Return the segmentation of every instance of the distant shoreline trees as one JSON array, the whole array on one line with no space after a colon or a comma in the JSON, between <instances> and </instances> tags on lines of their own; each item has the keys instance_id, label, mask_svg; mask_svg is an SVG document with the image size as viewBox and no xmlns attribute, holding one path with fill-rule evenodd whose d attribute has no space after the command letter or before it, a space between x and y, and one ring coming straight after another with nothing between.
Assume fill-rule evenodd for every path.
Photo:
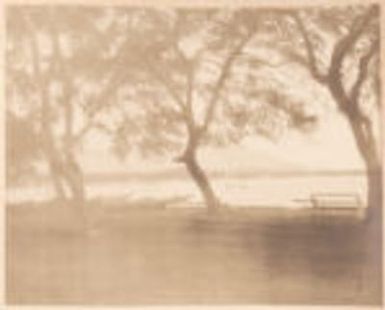
<instances>
[{"instance_id":1,"label":"distant shoreline trees","mask_svg":"<svg viewBox=\"0 0 385 310\"><path fill-rule=\"evenodd\" d=\"M102 65L101 50L97 52L94 48L109 36L95 29L95 24L98 20L100 11L93 9L46 7L11 6L7 10L7 63L7 109L27 120L33 128L38 138L37 147L48 169L57 200L69 200L80 205L86 198L86 193L82 168L76 157L84 137L91 129L97 127L95 117L105 106L98 103L110 95L111 90L100 82L103 71L94 64ZM87 91L94 78L99 84L97 91L90 94ZM25 137L10 134L14 140L22 142ZM30 152L26 149L20 150L20 154ZM92 99L92 108L89 103Z\"/></svg>"}]
</instances>

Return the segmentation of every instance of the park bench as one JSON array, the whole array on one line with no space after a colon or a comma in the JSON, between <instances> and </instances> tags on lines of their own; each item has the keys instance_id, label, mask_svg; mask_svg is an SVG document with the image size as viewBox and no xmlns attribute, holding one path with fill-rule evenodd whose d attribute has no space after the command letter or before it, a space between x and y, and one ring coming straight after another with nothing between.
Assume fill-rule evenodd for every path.
<instances>
[{"instance_id":1,"label":"park bench","mask_svg":"<svg viewBox=\"0 0 385 310\"><path fill-rule=\"evenodd\" d=\"M313 216L314 221L318 223L322 223L325 221L328 223L330 221L330 217L342 219L351 219L352 217L356 219L363 220L366 216L366 208L359 194L355 193L313 193L307 200L306 204L312 208L314 217Z\"/></svg>"},{"instance_id":2,"label":"park bench","mask_svg":"<svg viewBox=\"0 0 385 310\"><path fill-rule=\"evenodd\" d=\"M310 196L310 202L314 208L329 208L327 209L334 208L332 209L342 208L355 209L364 207L359 195L354 193L315 193Z\"/></svg>"},{"instance_id":3,"label":"park bench","mask_svg":"<svg viewBox=\"0 0 385 310\"><path fill-rule=\"evenodd\" d=\"M360 197L357 193L312 193L308 199L297 199L296 202L303 202L310 203L311 207L319 209L359 209L364 207L363 203Z\"/></svg>"}]
</instances>

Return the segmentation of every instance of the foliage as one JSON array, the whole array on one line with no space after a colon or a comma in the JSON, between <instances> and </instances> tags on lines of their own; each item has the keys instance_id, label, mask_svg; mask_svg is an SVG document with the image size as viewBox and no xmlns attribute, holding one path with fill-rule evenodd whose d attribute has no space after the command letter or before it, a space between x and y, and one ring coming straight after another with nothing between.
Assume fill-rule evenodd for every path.
<instances>
[{"instance_id":1,"label":"foliage","mask_svg":"<svg viewBox=\"0 0 385 310\"><path fill-rule=\"evenodd\" d=\"M113 58L113 62L123 63L130 76L120 90L124 95L117 97L115 108L116 112L115 124L110 124L108 132L114 132L114 149L122 158L131 150L137 150L145 155L183 152L191 134L199 136L199 144L226 145L230 143L238 143L248 135L261 134L267 137L276 139L281 131L287 128L304 129L304 124L315 121L303 112L297 99L269 86L269 82L257 81L251 77L261 68L272 66L267 57L258 56L253 52L259 48L258 34L271 32L273 11L257 10L145 10L127 10L115 10L115 18L120 19L126 16L126 27L116 31L124 36L120 49ZM141 21L140 26L129 28L127 25L133 25L139 14ZM267 93L280 97L280 102L267 97ZM242 118L241 114L251 116Z\"/></svg>"}]
</instances>

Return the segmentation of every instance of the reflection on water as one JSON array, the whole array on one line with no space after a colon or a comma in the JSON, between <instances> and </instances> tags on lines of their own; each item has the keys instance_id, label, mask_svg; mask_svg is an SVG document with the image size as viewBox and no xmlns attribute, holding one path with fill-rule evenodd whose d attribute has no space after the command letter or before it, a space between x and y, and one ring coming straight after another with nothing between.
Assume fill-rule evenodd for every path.
<instances>
[{"instance_id":1,"label":"reflection on water","mask_svg":"<svg viewBox=\"0 0 385 310\"><path fill-rule=\"evenodd\" d=\"M380 230L367 230L364 222L358 221L344 212L344 216L336 217L325 214L315 214L310 208L296 211L281 209L249 209L231 213L230 217L208 217L202 212L191 213L184 210L173 210L146 212L128 212L124 206L104 213L103 220L94 225L94 233L85 238L71 230L63 219L60 208L55 212L40 211L26 212L26 208L13 207L8 213L8 300L15 303L28 304L162 305L189 304L290 304L335 305L340 304L355 305L381 304L381 261Z\"/></svg>"},{"instance_id":2,"label":"reflection on water","mask_svg":"<svg viewBox=\"0 0 385 310\"><path fill-rule=\"evenodd\" d=\"M223 201L229 204L239 206L270 206L295 207L301 205L295 200L308 198L313 193L353 193L358 195L364 200L367 189L364 175L344 175L340 176L318 176L268 177L238 179L234 178L217 178L212 181L217 193ZM192 202L200 202L202 197L192 181L188 179L166 179L161 181L157 180L124 181L92 182L87 183L87 193L90 198L100 198L123 197L130 199L150 198L159 199L165 199L176 196L186 196ZM53 194L50 184L44 186L14 187L7 188L7 202L12 203L27 201L38 201L52 198Z\"/></svg>"}]
</instances>

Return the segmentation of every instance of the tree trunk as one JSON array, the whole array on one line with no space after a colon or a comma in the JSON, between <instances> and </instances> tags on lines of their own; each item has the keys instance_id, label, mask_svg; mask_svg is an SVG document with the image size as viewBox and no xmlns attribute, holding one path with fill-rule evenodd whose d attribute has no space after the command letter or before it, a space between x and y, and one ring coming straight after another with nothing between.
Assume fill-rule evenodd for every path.
<instances>
[{"instance_id":1,"label":"tree trunk","mask_svg":"<svg viewBox=\"0 0 385 310\"><path fill-rule=\"evenodd\" d=\"M46 158L48 166L49 172L56 198L60 202L65 201L67 197L64 185L62 181L62 167L60 159L54 145L52 135L50 131L50 127L46 120L42 120L42 130L41 134L43 139L43 153Z\"/></svg>"},{"instance_id":2,"label":"tree trunk","mask_svg":"<svg viewBox=\"0 0 385 310\"><path fill-rule=\"evenodd\" d=\"M377 169L372 169L367 171L367 179L368 189L367 200L368 204L367 213L365 224L366 232L366 239L371 241L366 243L367 253L370 253L367 258L369 262L369 266L367 278L375 290L382 292L382 273L383 265L382 267L383 257L383 238L382 234L383 224L383 217L382 205L383 201L382 192L382 170L380 165Z\"/></svg>"},{"instance_id":3,"label":"tree trunk","mask_svg":"<svg viewBox=\"0 0 385 310\"><path fill-rule=\"evenodd\" d=\"M211 185L209 179L203 170L200 166L195 156L196 155L189 155L183 159L184 164L185 164L188 171L191 176L201 192L206 204L207 208L210 213L216 213L220 209L221 205L219 199L217 198Z\"/></svg>"},{"instance_id":4,"label":"tree trunk","mask_svg":"<svg viewBox=\"0 0 385 310\"><path fill-rule=\"evenodd\" d=\"M66 195L65 191L61 177L60 168L59 170L58 164L54 158L50 158L52 159L49 159L49 166L50 174L56 198L59 202L62 202L66 200Z\"/></svg>"},{"instance_id":5,"label":"tree trunk","mask_svg":"<svg viewBox=\"0 0 385 310\"><path fill-rule=\"evenodd\" d=\"M360 154L364 161L366 167L367 183L367 217L369 221L375 221L380 223L382 219L382 204L383 200L382 195L382 167L381 160L376 147L376 140L373 132L372 123L364 122L354 117L348 115L348 119L353 133L356 144Z\"/></svg>"},{"instance_id":6,"label":"tree trunk","mask_svg":"<svg viewBox=\"0 0 385 310\"><path fill-rule=\"evenodd\" d=\"M83 178L83 174L81 170L80 166L73 157L64 159L60 155L56 153L50 148L50 150L45 150L46 154L48 158L49 168L52 182L55 191L57 200L62 201L70 201L76 205L83 203L85 199L85 191Z\"/></svg>"},{"instance_id":7,"label":"tree trunk","mask_svg":"<svg viewBox=\"0 0 385 310\"><path fill-rule=\"evenodd\" d=\"M377 148L377 140L375 135L372 121L366 116L361 113L356 97L352 103L352 99L347 96L343 88L341 78L338 70L333 70L334 74L329 77L329 82L328 87L331 94L338 106L344 114L352 130L353 136L359 153L365 163L367 175L367 185L368 189L367 196L367 220L371 221L376 219L380 221L382 220L382 159L380 153L381 153Z\"/></svg>"},{"instance_id":8,"label":"tree trunk","mask_svg":"<svg viewBox=\"0 0 385 310\"><path fill-rule=\"evenodd\" d=\"M65 162L63 166L63 178L68 186L69 190L71 194L71 201L77 205L83 203L85 199L85 188L84 184L83 173L80 166L72 154L67 154Z\"/></svg>"},{"instance_id":9,"label":"tree trunk","mask_svg":"<svg viewBox=\"0 0 385 310\"><path fill-rule=\"evenodd\" d=\"M73 155L67 151L62 162L62 172L61 176L63 181L64 182L69 193L68 204L71 213L74 218L74 222L75 226L82 231L88 227L86 212L85 207L85 199L86 199L84 182L83 177L83 173L80 166Z\"/></svg>"},{"instance_id":10,"label":"tree trunk","mask_svg":"<svg viewBox=\"0 0 385 310\"><path fill-rule=\"evenodd\" d=\"M368 211L367 215L369 220L377 222L381 224L382 216L383 195L383 191L382 186L383 186L382 175L382 170L379 166L379 168L375 170L372 169L367 171L367 178L368 190L367 197Z\"/></svg>"}]
</instances>

